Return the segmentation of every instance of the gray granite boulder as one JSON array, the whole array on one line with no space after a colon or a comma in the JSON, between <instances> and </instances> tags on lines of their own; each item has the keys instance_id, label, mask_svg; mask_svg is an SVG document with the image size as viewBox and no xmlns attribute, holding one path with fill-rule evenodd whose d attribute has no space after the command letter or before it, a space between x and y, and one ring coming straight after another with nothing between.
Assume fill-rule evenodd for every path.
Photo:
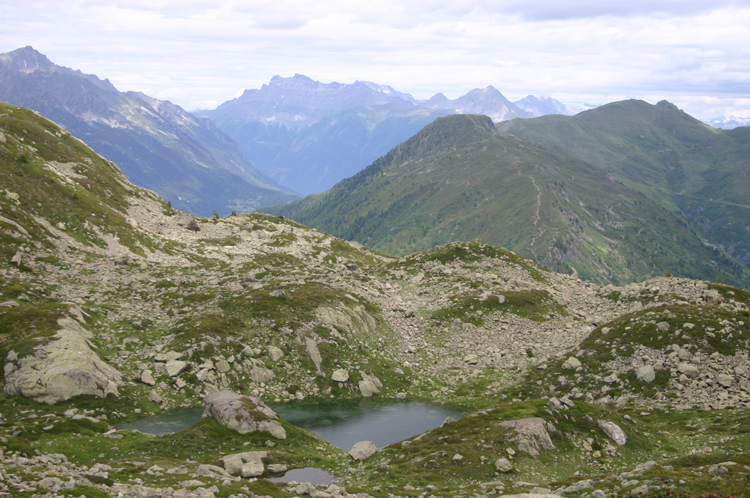
<instances>
[{"instance_id":1,"label":"gray granite boulder","mask_svg":"<svg viewBox=\"0 0 750 498\"><path fill-rule=\"evenodd\" d=\"M537 417L526 418L501 422L501 426L514 428L517 433L517 437L513 440L517 441L519 449L533 455L538 455L540 447L549 450L555 448L547 430L544 419Z\"/></svg>"},{"instance_id":2,"label":"gray granite boulder","mask_svg":"<svg viewBox=\"0 0 750 498\"><path fill-rule=\"evenodd\" d=\"M373 442L369 441L361 441L356 443L355 443L352 449L349 453L354 460L364 460L368 458L378 451L377 446Z\"/></svg>"},{"instance_id":3,"label":"gray granite boulder","mask_svg":"<svg viewBox=\"0 0 750 498\"><path fill-rule=\"evenodd\" d=\"M258 398L238 394L230 390L225 390L207 394L203 401L203 418L211 417L224 426L243 434L259 431L265 431L278 439L286 439L286 433L275 412L269 408Z\"/></svg>"},{"instance_id":4,"label":"gray granite boulder","mask_svg":"<svg viewBox=\"0 0 750 498\"><path fill-rule=\"evenodd\" d=\"M50 404L66 400L79 395L92 395L103 397L110 393L119 396L118 387L123 385L122 374L99 358L89 340L94 335L75 320L67 317L56 321L61 328L55 335L39 342L33 353L20 357L11 349L7 358L4 371L5 377L5 393L9 395L19 395Z\"/></svg>"},{"instance_id":5,"label":"gray granite boulder","mask_svg":"<svg viewBox=\"0 0 750 498\"><path fill-rule=\"evenodd\" d=\"M618 425L613 422L601 420L598 420L598 423L602 429L607 435L609 437L620 446L625 445L627 441L627 437L625 433Z\"/></svg>"}]
</instances>

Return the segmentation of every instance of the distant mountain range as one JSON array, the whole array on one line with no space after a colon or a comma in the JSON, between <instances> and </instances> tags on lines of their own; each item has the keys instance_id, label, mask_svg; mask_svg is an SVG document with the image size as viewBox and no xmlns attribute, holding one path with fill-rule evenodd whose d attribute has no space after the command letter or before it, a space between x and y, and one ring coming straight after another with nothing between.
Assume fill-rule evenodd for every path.
<instances>
[{"instance_id":1,"label":"distant mountain range","mask_svg":"<svg viewBox=\"0 0 750 498\"><path fill-rule=\"evenodd\" d=\"M518 117L534 117L552 113L575 114L576 111L553 99L528 96L517 102L511 102L493 87L473 90L461 97L452 100L439 93L426 101L419 101L409 94L396 91L393 87L360 81L350 84L333 83L325 84L297 74L289 78L274 76L269 83L258 89L247 90L239 97L224 103L214 110L194 112L197 116L210 118L219 128L239 143L245 156L261 171L281 184L303 194L320 192L329 188L339 181L356 173L439 117L454 114L485 114L497 122Z\"/></svg>"},{"instance_id":2,"label":"distant mountain range","mask_svg":"<svg viewBox=\"0 0 750 498\"><path fill-rule=\"evenodd\" d=\"M711 247L683 220L602 169L572 156L496 130L492 121L486 116L456 115L440 118L354 176L343 181L330 190L284 206L264 209L271 214L282 214L294 220L389 253L403 255L453 241L466 241L478 238L492 244L508 248L547 267L566 272L576 271L582 278L603 283L626 283L670 272L677 275L710 280L720 277L746 287L750 284L750 271L717 247ZM618 103L637 115L647 103ZM587 113L602 115L613 112L606 107L576 116L581 121ZM510 122L519 127L537 120L518 120ZM665 109L679 118L682 112ZM557 117L558 122L574 118Z\"/></svg>"},{"instance_id":3,"label":"distant mountain range","mask_svg":"<svg viewBox=\"0 0 750 498\"><path fill-rule=\"evenodd\" d=\"M232 210L251 211L263 206L294 200L299 197L294 192L279 185L256 169L244 157L238 145L209 120L198 118L167 101L158 100L139 92L119 92L109 81L52 63L47 57L29 46L0 55L0 99L13 104L28 107L63 126L103 156L115 162L133 183L156 191L176 207L199 215L208 216L215 210L222 214L229 214Z\"/></svg>"},{"instance_id":4,"label":"distant mountain range","mask_svg":"<svg viewBox=\"0 0 750 498\"><path fill-rule=\"evenodd\" d=\"M731 115L729 116L724 116L705 121L705 123L717 128L726 129L733 129L739 127L746 127L750 126L750 118L742 117L736 117Z\"/></svg>"}]
</instances>

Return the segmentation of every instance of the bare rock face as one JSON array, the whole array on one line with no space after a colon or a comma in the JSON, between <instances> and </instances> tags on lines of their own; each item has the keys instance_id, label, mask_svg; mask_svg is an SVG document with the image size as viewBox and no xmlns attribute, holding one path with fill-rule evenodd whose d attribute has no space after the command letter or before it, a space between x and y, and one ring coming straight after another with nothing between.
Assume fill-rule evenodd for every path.
<instances>
[{"instance_id":1,"label":"bare rock face","mask_svg":"<svg viewBox=\"0 0 750 498\"><path fill-rule=\"evenodd\" d=\"M66 400L82 394L103 397L110 393L119 396L118 387L123 385L122 374L99 358L88 339L92 338L93 334L72 318L61 318L57 323L61 328L47 343L41 342L30 355L19 357L12 350L7 357L5 368L5 393L9 395L19 395L50 404Z\"/></svg>"},{"instance_id":2,"label":"bare rock face","mask_svg":"<svg viewBox=\"0 0 750 498\"><path fill-rule=\"evenodd\" d=\"M286 433L275 412L268 407L258 398L240 395L230 390L225 390L207 394L204 398L203 405L203 418L212 417L223 426L243 434L259 431L265 431L278 439L286 439Z\"/></svg>"},{"instance_id":3,"label":"bare rock face","mask_svg":"<svg viewBox=\"0 0 750 498\"><path fill-rule=\"evenodd\" d=\"M518 435L515 440L517 441L520 450L524 451L532 455L538 455L540 448L549 449L556 449L546 428L544 419L536 417L527 418L501 422L500 425L506 427L511 427L515 429Z\"/></svg>"}]
</instances>

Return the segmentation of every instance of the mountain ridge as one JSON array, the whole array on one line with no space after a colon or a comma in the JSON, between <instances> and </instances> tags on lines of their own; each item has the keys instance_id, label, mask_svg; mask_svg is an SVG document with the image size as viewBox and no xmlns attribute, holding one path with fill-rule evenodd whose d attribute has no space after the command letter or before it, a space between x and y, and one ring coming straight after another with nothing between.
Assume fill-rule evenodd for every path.
<instances>
[{"instance_id":1,"label":"mountain ridge","mask_svg":"<svg viewBox=\"0 0 750 498\"><path fill-rule=\"evenodd\" d=\"M263 209L386 252L402 255L452 241L478 238L516 252L556 271L574 272L595 282L620 284L669 272L712 280L718 276L744 286L750 285L750 272L721 252L710 250L683 223L643 195L623 185L598 167L498 131L488 116L456 115L440 118L360 172L325 192L288 205ZM721 262L716 268L710 260Z\"/></svg>"},{"instance_id":2,"label":"mountain ridge","mask_svg":"<svg viewBox=\"0 0 750 498\"><path fill-rule=\"evenodd\" d=\"M533 119L509 121L498 126L501 131L560 151L601 167L629 187L639 191L683 219L709 243L719 245L745 266L750 265L750 231L746 229L750 202L750 185L745 179L750 173L750 164L746 161L750 150L750 128L742 127L731 130L719 130L699 121L665 100L653 105L636 99L608 104L573 116L545 116Z\"/></svg>"},{"instance_id":3,"label":"mountain ridge","mask_svg":"<svg viewBox=\"0 0 750 498\"><path fill-rule=\"evenodd\" d=\"M251 210L260 206L267 197L271 203L295 197L258 171L244 158L238 145L210 122L195 117L174 104L149 97L139 92L120 92L96 77L56 65L30 47L3 54L0 60L0 99L32 108L58 123L91 145L100 153L116 161L130 179L139 184L159 192L180 208L206 215L216 210L226 215L233 210ZM27 68L20 72L12 68Z\"/></svg>"},{"instance_id":4,"label":"mountain ridge","mask_svg":"<svg viewBox=\"0 0 750 498\"><path fill-rule=\"evenodd\" d=\"M474 90L452 101L440 93L425 101L420 101L387 85L358 81L352 84L322 83L300 74L287 78L276 75L259 89L245 90L241 96L219 105L216 109L195 111L195 115L211 119L223 131L239 143L245 156L269 177L303 194L312 194L332 187L336 182L355 173L438 117L454 113L490 114L495 122L521 116L529 117L552 112L575 112L558 101L530 96L514 104L492 86Z\"/></svg>"}]
</instances>

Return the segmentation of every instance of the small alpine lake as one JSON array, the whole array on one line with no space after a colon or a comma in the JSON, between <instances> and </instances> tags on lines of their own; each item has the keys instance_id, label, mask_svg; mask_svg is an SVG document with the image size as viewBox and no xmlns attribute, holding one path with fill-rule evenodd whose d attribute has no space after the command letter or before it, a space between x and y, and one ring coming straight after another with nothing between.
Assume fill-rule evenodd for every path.
<instances>
[{"instance_id":1,"label":"small alpine lake","mask_svg":"<svg viewBox=\"0 0 750 498\"><path fill-rule=\"evenodd\" d=\"M343 450L349 451L357 441L372 441L376 446L381 447L398 442L438 426L448 417L459 418L463 412L441 405L423 402L394 402L371 399L333 401L329 400L308 400L280 403L267 403L279 416L294 425L309 430L322 439ZM160 436L180 431L191 427L201 419L202 409L197 408L188 410L177 410L143 418L137 421L119 425L122 430L137 430L144 433Z\"/></svg>"}]
</instances>

